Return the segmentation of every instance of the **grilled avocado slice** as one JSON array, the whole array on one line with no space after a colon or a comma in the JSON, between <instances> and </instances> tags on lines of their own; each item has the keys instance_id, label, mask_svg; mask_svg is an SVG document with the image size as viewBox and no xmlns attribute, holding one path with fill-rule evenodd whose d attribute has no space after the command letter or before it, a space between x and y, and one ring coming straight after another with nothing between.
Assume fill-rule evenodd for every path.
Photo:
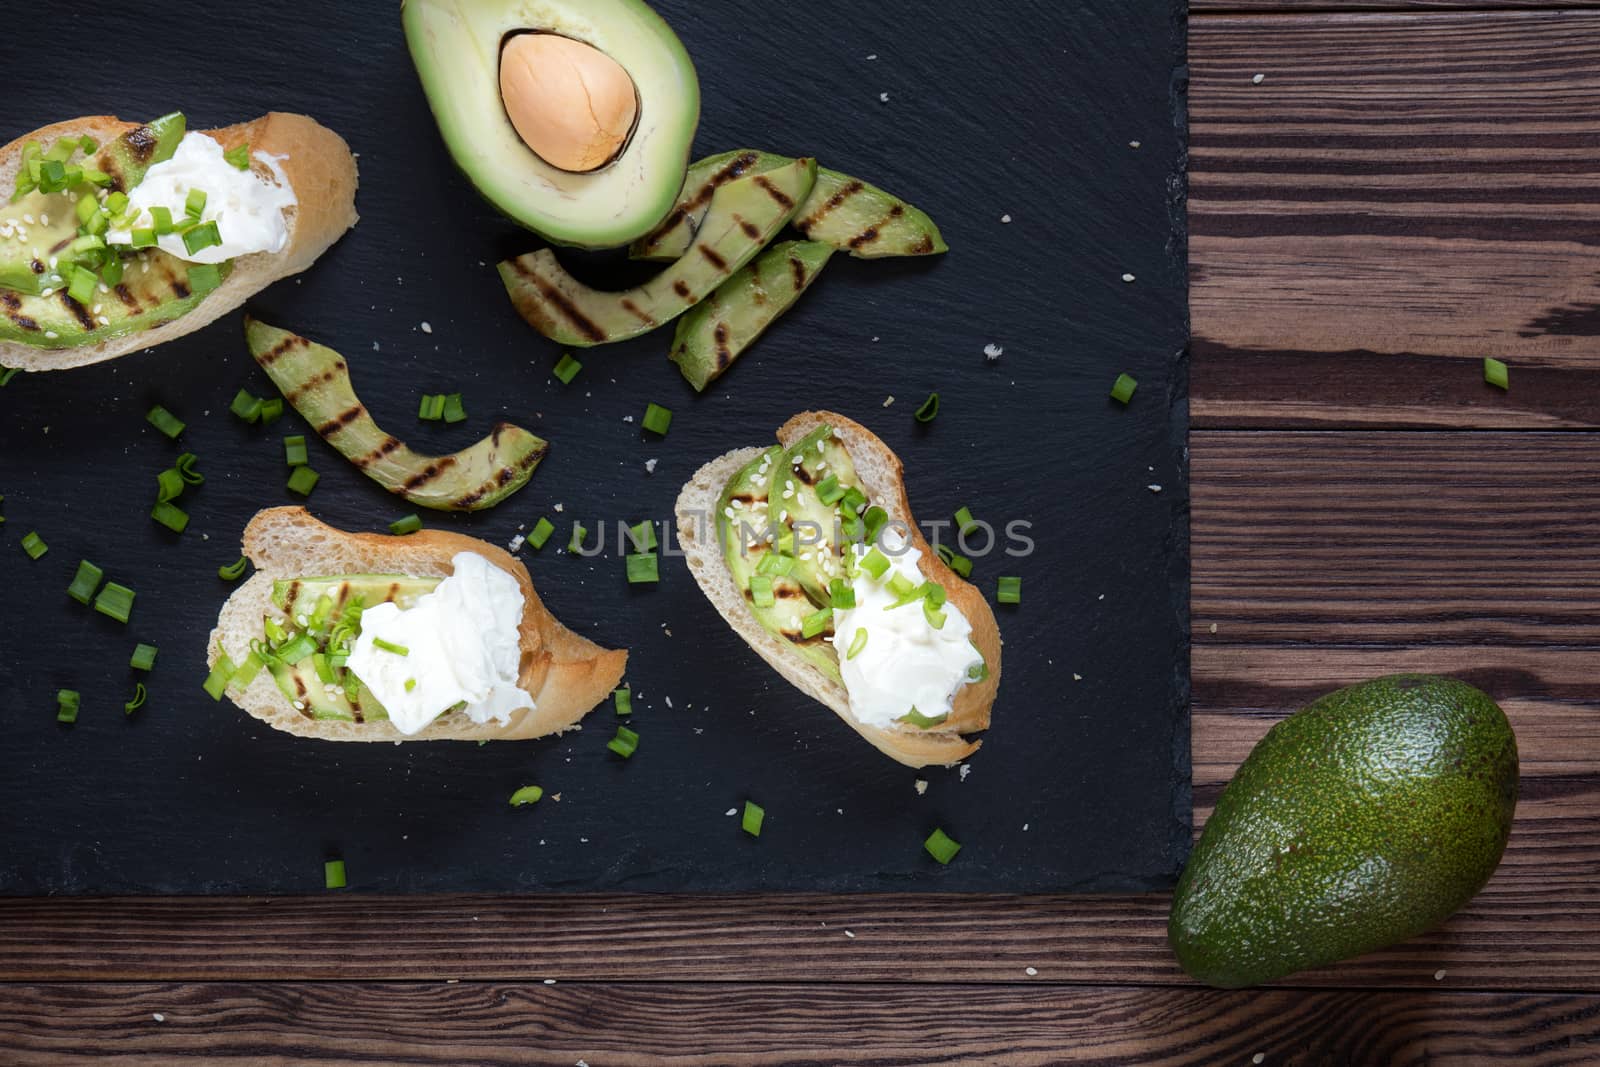
<instances>
[{"instance_id":1,"label":"grilled avocado slice","mask_svg":"<svg viewBox=\"0 0 1600 1067\"><path fill-rule=\"evenodd\" d=\"M403 442L380 429L355 394L345 360L337 352L289 332L246 317L246 335L250 353L296 409L325 440L381 486L418 506L447 511L477 511L495 506L525 485L548 450L548 442L519 427L506 423L497 424L490 435L470 447L449 455L434 457L414 453Z\"/></svg>"},{"instance_id":2,"label":"grilled avocado slice","mask_svg":"<svg viewBox=\"0 0 1600 1067\"><path fill-rule=\"evenodd\" d=\"M940 254L949 250L937 226L926 213L864 181L821 167L815 185L794 216L793 225L810 240L824 242L859 259ZM668 261L682 257L698 233L716 190L731 182L775 170L790 162L788 157L744 149L709 157L691 165L677 204L661 226L629 247L632 258Z\"/></svg>"},{"instance_id":3,"label":"grilled avocado slice","mask_svg":"<svg viewBox=\"0 0 1600 1067\"><path fill-rule=\"evenodd\" d=\"M670 321L692 308L758 254L791 217L813 187L817 174L815 159L798 159L766 172L729 182L716 190L689 252L642 286L621 292L598 291L582 284L565 271L548 248L500 263L499 270L515 309L540 333L566 346L585 347L631 339Z\"/></svg>"},{"instance_id":4,"label":"grilled avocado slice","mask_svg":"<svg viewBox=\"0 0 1600 1067\"><path fill-rule=\"evenodd\" d=\"M823 424L797 442L769 471L769 509L782 527L793 535L795 560L792 574L820 606L831 606L830 581L843 577L843 518L839 507L843 492L857 483L855 469L847 451L835 438L831 427ZM831 503L823 501L820 488L826 482L831 494L840 494Z\"/></svg>"},{"instance_id":5,"label":"grilled avocado slice","mask_svg":"<svg viewBox=\"0 0 1600 1067\"><path fill-rule=\"evenodd\" d=\"M797 241L774 244L679 320L670 356L686 379L698 391L703 391L711 381L720 376L777 318L790 308L813 282L835 250L824 242Z\"/></svg>"}]
</instances>

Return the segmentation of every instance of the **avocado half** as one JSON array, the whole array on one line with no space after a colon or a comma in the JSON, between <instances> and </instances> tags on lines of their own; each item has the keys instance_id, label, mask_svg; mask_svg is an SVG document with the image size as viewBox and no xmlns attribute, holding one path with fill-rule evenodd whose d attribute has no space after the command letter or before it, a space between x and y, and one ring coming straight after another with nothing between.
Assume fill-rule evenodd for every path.
<instances>
[{"instance_id":1,"label":"avocado half","mask_svg":"<svg viewBox=\"0 0 1600 1067\"><path fill-rule=\"evenodd\" d=\"M699 83L693 63L672 29L641 0L403 0L402 19L408 46L432 111L453 159L483 196L508 216L554 243L587 248L616 248L647 234L671 212L682 186L699 117ZM506 111L500 88L500 58L507 40L525 33L550 33L584 43L610 57L629 74L637 94L638 114L632 131L616 156L599 169L581 173L559 169L542 159L522 140Z\"/></svg>"}]
</instances>

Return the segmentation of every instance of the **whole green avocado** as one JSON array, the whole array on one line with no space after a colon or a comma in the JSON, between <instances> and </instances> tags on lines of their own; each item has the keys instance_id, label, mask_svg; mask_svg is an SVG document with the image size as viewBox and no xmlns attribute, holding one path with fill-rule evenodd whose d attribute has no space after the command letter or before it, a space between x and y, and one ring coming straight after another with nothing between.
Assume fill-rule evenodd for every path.
<instances>
[{"instance_id":1,"label":"whole green avocado","mask_svg":"<svg viewBox=\"0 0 1600 1067\"><path fill-rule=\"evenodd\" d=\"M1509 834L1519 785L1516 739L1502 710L1484 692L1456 679L1410 673L1383 677L1328 694L1270 729L1226 787L1178 883L1169 921L1169 940L1184 970L1209 985L1234 988L1253 985L1376 950L1434 928L1478 892L1498 865Z\"/></svg>"}]
</instances>

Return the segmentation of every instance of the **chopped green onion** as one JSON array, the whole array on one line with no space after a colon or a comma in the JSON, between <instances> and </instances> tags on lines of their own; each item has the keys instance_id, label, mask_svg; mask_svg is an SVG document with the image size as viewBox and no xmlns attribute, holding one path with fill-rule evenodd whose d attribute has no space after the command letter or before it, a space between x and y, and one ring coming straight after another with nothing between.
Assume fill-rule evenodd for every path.
<instances>
[{"instance_id":1,"label":"chopped green onion","mask_svg":"<svg viewBox=\"0 0 1600 1067\"><path fill-rule=\"evenodd\" d=\"M547 518L541 517L527 537L527 542L537 550L542 548L556 528Z\"/></svg>"},{"instance_id":2,"label":"chopped green onion","mask_svg":"<svg viewBox=\"0 0 1600 1067\"><path fill-rule=\"evenodd\" d=\"M637 552L649 552L658 547L658 543L653 523L649 520L644 520L634 526L628 528L629 540Z\"/></svg>"},{"instance_id":3,"label":"chopped green onion","mask_svg":"<svg viewBox=\"0 0 1600 1067\"><path fill-rule=\"evenodd\" d=\"M658 556L653 553L637 553L626 556L627 581L631 584L644 584L657 583L659 579L659 565Z\"/></svg>"},{"instance_id":4,"label":"chopped green onion","mask_svg":"<svg viewBox=\"0 0 1600 1067\"><path fill-rule=\"evenodd\" d=\"M157 246L157 233L154 227L146 227L144 228L135 228L131 230L130 246L134 249L143 249Z\"/></svg>"},{"instance_id":5,"label":"chopped green onion","mask_svg":"<svg viewBox=\"0 0 1600 1067\"><path fill-rule=\"evenodd\" d=\"M94 601L95 610L126 625L130 616L135 596L134 591L117 583L111 582L106 584Z\"/></svg>"},{"instance_id":6,"label":"chopped green onion","mask_svg":"<svg viewBox=\"0 0 1600 1067\"><path fill-rule=\"evenodd\" d=\"M924 617L932 628L938 630L943 628L947 620L947 614L935 606L931 599L923 602Z\"/></svg>"},{"instance_id":7,"label":"chopped green onion","mask_svg":"<svg viewBox=\"0 0 1600 1067\"><path fill-rule=\"evenodd\" d=\"M99 143L91 136L85 134L80 137L78 144L82 151L87 155L93 154L99 148Z\"/></svg>"},{"instance_id":8,"label":"chopped green onion","mask_svg":"<svg viewBox=\"0 0 1600 1067\"><path fill-rule=\"evenodd\" d=\"M265 665L264 659L257 651L252 651L236 668L230 677L229 684L241 690L247 688L259 674Z\"/></svg>"},{"instance_id":9,"label":"chopped green onion","mask_svg":"<svg viewBox=\"0 0 1600 1067\"><path fill-rule=\"evenodd\" d=\"M100 187L106 187L110 185L113 179L106 172L93 168L84 167L81 171L81 179Z\"/></svg>"},{"instance_id":10,"label":"chopped green onion","mask_svg":"<svg viewBox=\"0 0 1600 1067\"><path fill-rule=\"evenodd\" d=\"M215 701L219 701L226 690L236 667L226 654L219 651L217 661L208 675L203 685L204 691Z\"/></svg>"},{"instance_id":11,"label":"chopped green onion","mask_svg":"<svg viewBox=\"0 0 1600 1067\"><path fill-rule=\"evenodd\" d=\"M130 667L134 669L147 672L152 669L158 653L157 647L146 644L138 643L130 660Z\"/></svg>"},{"instance_id":12,"label":"chopped green onion","mask_svg":"<svg viewBox=\"0 0 1600 1067\"><path fill-rule=\"evenodd\" d=\"M942 865L947 865L963 847L944 833L942 828L934 831L924 842L924 847L931 856Z\"/></svg>"},{"instance_id":13,"label":"chopped green onion","mask_svg":"<svg viewBox=\"0 0 1600 1067\"><path fill-rule=\"evenodd\" d=\"M667 435L673 416L672 410L651 402L647 407L642 423L644 429L662 436Z\"/></svg>"},{"instance_id":14,"label":"chopped green onion","mask_svg":"<svg viewBox=\"0 0 1600 1067\"><path fill-rule=\"evenodd\" d=\"M319 480L320 475L308 466L299 466L294 468L287 482L287 490L303 496L309 496Z\"/></svg>"},{"instance_id":15,"label":"chopped green onion","mask_svg":"<svg viewBox=\"0 0 1600 1067\"><path fill-rule=\"evenodd\" d=\"M762 831L765 813L763 808L751 801L746 800L744 807L741 822L741 827L744 832L754 837L759 837Z\"/></svg>"},{"instance_id":16,"label":"chopped green onion","mask_svg":"<svg viewBox=\"0 0 1600 1067\"><path fill-rule=\"evenodd\" d=\"M868 640L868 630L864 627L859 627L853 637L846 655L846 660L852 660L866 647Z\"/></svg>"},{"instance_id":17,"label":"chopped green onion","mask_svg":"<svg viewBox=\"0 0 1600 1067\"><path fill-rule=\"evenodd\" d=\"M188 227L181 233L186 251L192 255L206 249L223 244L216 221L211 221Z\"/></svg>"},{"instance_id":18,"label":"chopped green onion","mask_svg":"<svg viewBox=\"0 0 1600 1067\"><path fill-rule=\"evenodd\" d=\"M224 152L224 158L229 164L242 171L250 170L250 147L248 143L243 143Z\"/></svg>"},{"instance_id":19,"label":"chopped green onion","mask_svg":"<svg viewBox=\"0 0 1600 1067\"><path fill-rule=\"evenodd\" d=\"M624 759L629 759L637 749L639 735L626 727L618 726L616 735L607 745L608 749Z\"/></svg>"},{"instance_id":20,"label":"chopped green onion","mask_svg":"<svg viewBox=\"0 0 1600 1067\"><path fill-rule=\"evenodd\" d=\"M48 546L36 532L31 532L22 538L21 547L33 560L37 560L48 552Z\"/></svg>"},{"instance_id":21,"label":"chopped green onion","mask_svg":"<svg viewBox=\"0 0 1600 1067\"><path fill-rule=\"evenodd\" d=\"M860 567L864 570L875 580L880 580L890 566L890 560L878 549L873 547L860 561Z\"/></svg>"},{"instance_id":22,"label":"chopped green onion","mask_svg":"<svg viewBox=\"0 0 1600 1067\"><path fill-rule=\"evenodd\" d=\"M763 554L757 565L757 574L772 576L785 576L791 573L795 564L795 558L777 551L769 551Z\"/></svg>"},{"instance_id":23,"label":"chopped green onion","mask_svg":"<svg viewBox=\"0 0 1600 1067\"><path fill-rule=\"evenodd\" d=\"M74 207L75 216L80 225L87 222L93 215L98 214L101 206L96 196L92 193L87 193L78 199Z\"/></svg>"},{"instance_id":24,"label":"chopped green onion","mask_svg":"<svg viewBox=\"0 0 1600 1067\"><path fill-rule=\"evenodd\" d=\"M936 551L940 557L950 569L963 578L969 578L972 571L972 563L970 559L960 555L948 546L942 545L937 546Z\"/></svg>"},{"instance_id":25,"label":"chopped green onion","mask_svg":"<svg viewBox=\"0 0 1600 1067\"><path fill-rule=\"evenodd\" d=\"M297 435L283 438L287 466L294 467L307 465L308 459L306 437Z\"/></svg>"},{"instance_id":26,"label":"chopped green onion","mask_svg":"<svg viewBox=\"0 0 1600 1067\"><path fill-rule=\"evenodd\" d=\"M283 399L279 397L262 401L260 412L260 421L263 426L269 425L276 421L283 415L285 408Z\"/></svg>"},{"instance_id":27,"label":"chopped green onion","mask_svg":"<svg viewBox=\"0 0 1600 1067\"><path fill-rule=\"evenodd\" d=\"M615 711L618 716L631 716L633 711L631 701L631 686L624 686L614 690L613 695Z\"/></svg>"},{"instance_id":28,"label":"chopped green onion","mask_svg":"<svg viewBox=\"0 0 1600 1067\"><path fill-rule=\"evenodd\" d=\"M195 469L195 462L199 458L193 453L182 453L178 459L174 459L173 466L189 485L199 485L205 481L205 476Z\"/></svg>"},{"instance_id":29,"label":"chopped green onion","mask_svg":"<svg viewBox=\"0 0 1600 1067\"><path fill-rule=\"evenodd\" d=\"M163 206L153 206L148 209L152 219L154 231L158 236L173 233L177 228L171 215L170 209Z\"/></svg>"},{"instance_id":30,"label":"chopped green onion","mask_svg":"<svg viewBox=\"0 0 1600 1067\"><path fill-rule=\"evenodd\" d=\"M327 860L324 865L325 887L330 890L343 888L347 887L347 874L344 860Z\"/></svg>"},{"instance_id":31,"label":"chopped green onion","mask_svg":"<svg viewBox=\"0 0 1600 1067\"><path fill-rule=\"evenodd\" d=\"M920 593L920 588L911 578L897 573L890 577L888 584L889 591L895 595L897 602L890 607L898 607L910 602L918 597Z\"/></svg>"},{"instance_id":32,"label":"chopped green onion","mask_svg":"<svg viewBox=\"0 0 1600 1067\"><path fill-rule=\"evenodd\" d=\"M236 581L243 576L249 564L247 557L241 556L235 563L219 567L218 574L220 579L231 582Z\"/></svg>"},{"instance_id":33,"label":"chopped green onion","mask_svg":"<svg viewBox=\"0 0 1600 1067\"><path fill-rule=\"evenodd\" d=\"M76 722L80 706L80 694L76 691L63 689L58 691L58 708L57 721L68 725Z\"/></svg>"},{"instance_id":34,"label":"chopped green onion","mask_svg":"<svg viewBox=\"0 0 1600 1067\"><path fill-rule=\"evenodd\" d=\"M407 678L404 683L404 691L408 693L412 692L416 687L417 683L415 678Z\"/></svg>"},{"instance_id":35,"label":"chopped green onion","mask_svg":"<svg viewBox=\"0 0 1600 1067\"><path fill-rule=\"evenodd\" d=\"M81 560L74 579L68 589L68 596L84 605L89 605L103 577L103 570L87 560Z\"/></svg>"},{"instance_id":36,"label":"chopped green onion","mask_svg":"<svg viewBox=\"0 0 1600 1067\"><path fill-rule=\"evenodd\" d=\"M832 609L825 608L817 611L806 617L802 623L802 637L808 639L822 633L830 627L832 622Z\"/></svg>"},{"instance_id":37,"label":"chopped green onion","mask_svg":"<svg viewBox=\"0 0 1600 1067\"><path fill-rule=\"evenodd\" d=\"M757 573L751 577L750 587L753 604L757 607L764 608L772 608L775 604L772 576Z\"/></svg>"},{"instance_id":38,"label":"chopped green onion","mask_svg":"<svg viewBox=\"0 0 1600 1067\"><path fill-rule=\"evenodd\" d=\"M511 795L509 803L514 807L535 804L542 798L544 792L541 786L533 785L519 788Z\"/></svg>"},{"instance_id":39,"label":"chopped green onion","mask_svg":"<svg viewBox=\"0 0 1600 1067\"><path fill-rule=\"evenodd\" d=\"M865 533L865 538L868 543L875 543L884 526L888 524L889 518L887 513L882 507L872 506L864 513Z\"/></svg>"},{"instance_id":40,"label":"chopped green onion","mask_svg":"<svg viewBox=\"0 0 1600 1067\"><path fill-rule=\"evenodd\" d=\"M1020 577L999 577L997 585L997 602L1005 604L1020 604Z\"/></svg>"},{"instance_id":41,"label":"chopped green onion","mask_svg":"<svg viewBox=\"0 0 1600 1067\"><path fill-rule=\"evenodd\" d=\"M844 495L841 500L841 508L851 515L856 515L863 509L869 500L862 491L854 486L850 486L845 489Z\"/></svg>"},{"instance_id":42,"label":"chopped green onion","mask_svg":"<svg viewBox=\"0 0 1600 1067\"><path fill-rule=\"evenodd\" d=\"M398 644L392 643L381 638L375 637L373 641L374 648L402 657L409 656L409 648Z\"/></svg>"},{"instance_id":43,"label":"chopped green onion","mask_svg":"<svg viewBox=\"0 0 1600 1067\"><path fill-rule=\"evenodd\" d=\"M21 368L13 367L7 368L0 368L0 388L6 387L15 376L21 372Z\"/></svg>"},{"instance_id":44,"label":"chopped green onion","mask_svg":"<svg viewBox=\"0 0 1600 1067\"><path fill-rule=\"evenodd\" d=\"M114 191L107 196L103 205L112 216L122 215L126 210L129 202L126 193L119 191Z\"/></svg>"},{"instance_id":45,"label":"chopped green onion","mask_svg":"<svg viewBox=\"0 0 1600 1067\"><path fill-rule=\"evenodd\" d=\"M833 610L851 610L857 605L853 586L843 578L833 578L829 584L829 596Z\"/></svg>"},{"instance_id":46,"label":"chopped green onion","mask_svg":"<svg viewBox=\"0 0 1600 1067\"><path fill-rule=\"evenodd\" d=\"M176 468L170 468L158 473L158 502L166 502L181 496L187 483L181 471Z\"/></svg>"},{"instance_id":47,"label":"chopped green onion","mask_svg":"<svg viewBox=\"0 0 1600 1067\"><path fill-rule=\"evenodd\" d=\"M148 412L146 419L149 423L170 439L174 439L180 435L185 428L185 424L174 416L162 406L157 405Z\"/></svg>"},{"instance_id":48,"label":"chopped green onion","mask_svg":"<svg viewBox=\"0 0 1600 1067\"><path fill-rule=\"evenodd\" d=\"M162 501L157 503L151 514L154 520L176 533L183 533L189 523L189 516L178 507L169 502Z\"/></svg>"},{"instance_id":49,"label":"chopped green onion","mask_svg":"<svg viewBox=\"0 0 1600 1067\"><path fill-rule=\"evenodd\" d=\"M255 396L242 387L237 393L230 406L230 412L245 422L253 425L259 420L263 403L262 399Z\"/></svg>"},{"instance_id":50,"label":"chopped green onion","mask_svg":"<svg viewBox=\"0 0 1600 1067\"><path fill-rule=\"evenodd\" d=\"M419 531L423 524L419 516L413 513L389 524L390 534L397 536L405 536Z\"/></svg>"},{"instance_id":51,"label":"chopped green onion","mask_svg":"<svg viewBox=\"0 0 1600 1067\"><path fill-rule=\"evenodd\" d=\"M1509 387L1509 377L1508 366L1503 361L1493 358L1484 358L1484 379L1486 383L1507 391Z\"/></svg>"},{"instance_id":52,"label":"chopped green onion","mask_svg":"<svg viewBox=\"0 0 1600 1067\"><path fill-rule=\"evenodd\" d=\"M336 683L337 679L325 653L317 652L312 655L313 670L324 685L332 685Z\"/></svg>"},{"instance_id":53,"label":"chopped green onion","mask_svg":"<svg viewBox=\"0 0 1600 1067\"><path fill-rule=\"evenodd\" d=\"M122 259L113 254L101 268L101 280L107 287L116 286L121 282L124 274L124 267Z\"/></svg>"},{"instance_id":54,"label":"chopped green onion","mask_svg":"<svg viewBox=\"0 0 1600 1067\"><path fill-rule=\"evenodd\" d=\"M97 276L91 271L87 270L80 266L74 266L71 271L71 280L67 290L69 297L80 304L87 305L92 302L98 282Z\"/></svg>"},{"instance_id":55,"label":"chopped green onion","mask_svg":"<svg viewBox=\"0 0 1600 1067\"><path fill-rule=\"evenodd\" d=\"M936 391L931 393L923 403L914 413L914 418L921 423L930 423L937 417L940 407L940 394Z\"/></svg>"},{"instance_id":56,"label":"chopped green onion","mask_svg":"<svg viewBox=\"0 0 1600 1067\"><path fill-rule=\"evenodd\" d=\"M194 219L199 219L203 214L207 200L207 193L201 188L191 188L186 196L185 207L185 214Z\"/></svg>"},{"instance_id":57,"label":"chopped green onion","mask_svg":"<svg viewBox=\"0 0 1600 1067\"><path fill-rule=\"evenodd\" d=\"M990 676L986 662L981 662L968 670L967 677L970 682L980 682L985 680Z\"/></svg>"},{"instance_id":58,"label":"chopped green onion","mask_svg":"<svg viewBox=\"0 0 1600 1067\"><path fill-rule=\"evenodd\" d=\"M928 730L944 723L948 718L948 713L932 717L922 715L914 705L909 712L899 720L923 730Z\"/></svg>"},{"instance_id":59,"label":"chopped green onion","mask_svg":"<svg viewBox=\"0 0 1600 1067\"><path fill-rule=\"evenodd\" d=\"M963 506L957 510L954 517L959 534L963 537L979 527L980 523L974 518L969 507Z\"/></svg>"},{"instance_id":60,"label":"chopped green onion","mask_svg":"<svg viewBox=\"0 0 1600 1067\"><path fill-rule=\"evenodd\" d=\"M1137 380L1125 373L1121 373L1116 379L1110 394L1113 399L1124 405L1128 404L1134 394L1138 384Z\"/></svg>"},{"instance_id":61,"label":"chopped green onion","mask_svg":"<svg viewBox=\"0 0 1600 1067\"><path fill-rule=\"evenodd\" d=\"M933 581L924 581L919 590L920 595L925 598L925 602L936 609L944 606L947 600L947 594L944 587Z\"/></svg>"},{"instance_id":62,"label":"chopped green onion","mask_svg":"<svg viewBox=\"0 0 1600 1067\"><path fill-rule=\"evenodd\" d=\"M125 715L130 715L144 705L147 699L147 687L141 682L137 682L133 699L124 704Z\"/></svg>"},{"instance_id":63,"label":"chopped green onion","mask_svg":"<svg viewBox=\"0 0 1600 1067\"><path fill-rule=\"evenodd\" d=\"M277 650L278 657L284 662L292 666L297 665L315 653L317 648L316 641L309 634L297 634Z\"/></svg>"},{"instance_id":64,"label":"chopped green onion","mask_svg":"<svg viewBox=\"0 0 1600 1067\"><path fill-rule=\"evenodd\" d=\"M448 424L454 424L463 421L468 417L465 410L461 393L455 393L445 396L442 414L443 421Z\"/></svg>"},{"instance_id":65,"label":"chopped green onion","mask_svg":"<svg viewBox=\"0 0 1600 1067\"><path fill-rule=\"evenodd\" d=\"M554 376L564 384L570 384L573 379L582 369L582 363L574 358L570 353L565 353L556 365L553 372Z\"/></svg>"},{"instance_id":66,"label":"chopped green onion","mask_svg":"<svg viewBox=\"0 0 1600 1067\"><path fill-rule=\"evenodd\" d=\"M422 395L419 407L419 419L427 421L437 421L442 417L446 401L446 397L442 394Z\"/></svg>"},{"instance_id":67,"label":"chopped green onion","mask_svg":"<svg viewBox=\"0 0 1600 1067\"><path fill-rule=\"evenodd\" d=\"M101 236L94 234L85 234L74 239L69 247L71 253L88 253L100 251L106 249L106 243Z\"/></svg>"},{"instance_id":68,"label":"chopped green onion","mask_svg":"<svg viewBox=\"0 0 1600 1067\"><path fill-rule=\"evenodd\" d=\"M573 529L567 548L568 553L577 553L582 546L583 540L587 532L584 526L580 523L575 523Z\"/></svg>"},{"instance_id":69,"label":"chopped green onion","mask_svg":"<svg viewBox=\"0 0 1600 1067\"><path fill-rule=\"evenodd\" d=\"M830 507L840 502L844 497L846 490L840 484L836 474L830 473L816 485L816 493L822 504Z\"/></svg>"},{"instance_id":70,"label":"chopped green onion","mask_svg":"<svg viewBox=\"0 0 1600 1067\"><path fill-rule=\"evenodd\" d=\"M222 281L221 266L214 264L193 263L186 268L186 276L189 289L195 293L208 293L220 286Z\"/></svg>"}]
</instances>

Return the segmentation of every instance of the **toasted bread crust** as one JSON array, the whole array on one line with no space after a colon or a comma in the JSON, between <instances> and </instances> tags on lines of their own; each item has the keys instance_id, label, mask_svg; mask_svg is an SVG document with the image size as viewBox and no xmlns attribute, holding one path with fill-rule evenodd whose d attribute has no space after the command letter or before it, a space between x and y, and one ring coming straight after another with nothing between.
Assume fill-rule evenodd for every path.
<instances>
[{"instance_id":1,"label":"toasted bread crust","mask_svg":"<svg viewBox=\"0 0 1600 1067\"><path fill-rule=\"evenodd\" d=\"M32 372L66 369L93 364L150 348L200 329L242 305L250 297L274 282L306 269L357 221L354 200L358 180L355 160L343 139L305 115L272 112L250 122L206 132L227 150L247 142L251 148L277 157L299 203L288 212L289 242L282 251L238 257L227 280L194 309L165 326L137 332L96 344L64 349L43 349L15 342L0 342L0 365ZM23 147L29 140L48 141L87 134L104 143L140 125L108 116L91 116L57 123L27 134L0 148L0 190L13 186ZM257 174L271 175L262 163L252 162Z\"/></svg>"},{"instance_id":2,"label":"toasted bread crust","mask_svg":"<svg viewBox=\"0 0 1600 1067\"><path fill-rule=\"evenodd\" d=\"M764 628L747 608L706 517L714 517L721 492L736 473L762 453L760 447L733 451L703 466L685 486L676 505L678 532L691 573L731 627L770 665L795 686L822 703L886 755L907 766L952 765L970 757L982 744L962 737L988 728L1001 673L1001 639L993 611L978 590L950 570L929 546L916 525L904 487L902 462L881 440L857 422L832 412L804 412L790 419L776 434L786 448L825 422L837 430L872 501L913 530L912 544L922 552L919 568L926 578L939 583L973 626L972 639L989 665L989 678L963 687L958 693L947 721L927 731L909 725L883 728L860 722L850 711L847 690L794 654L783 640Z\"/></svg>"},{"instance_id":3,"label":"toasted bread crust","mask_svg":"<svg viewBox=\"0 0 1600 1067\"><path fill-rule=\"evenodd\" d=\"M402 573L414 576L449 576L453 556L464 551L479 554L517 579L525 600L520 636L522 652L519 685L533 696L537 708L515 711L508 723L477 724L460 711L445 714L416 735L403 735L387 721L364 723L313 720L293 708L265 673L242 693L230 689L229 696L246 711L277 729L304 737L346 741L453 740L525 740L571 729L615 688L625 671L627 651L607 650L566 628L541 604L526 568L506 551L477 539L445 531L424 531L404 537L340 531L315 520L304 508L280 507L258 513L244 532L243 547L258 572L230 597L208 642L207 663L212 667L223 650L236 662L248 654L249 641L259 636L263 615L282 616L269 599L274 579L352 573Z\"/></svg>"}]
</instances>

